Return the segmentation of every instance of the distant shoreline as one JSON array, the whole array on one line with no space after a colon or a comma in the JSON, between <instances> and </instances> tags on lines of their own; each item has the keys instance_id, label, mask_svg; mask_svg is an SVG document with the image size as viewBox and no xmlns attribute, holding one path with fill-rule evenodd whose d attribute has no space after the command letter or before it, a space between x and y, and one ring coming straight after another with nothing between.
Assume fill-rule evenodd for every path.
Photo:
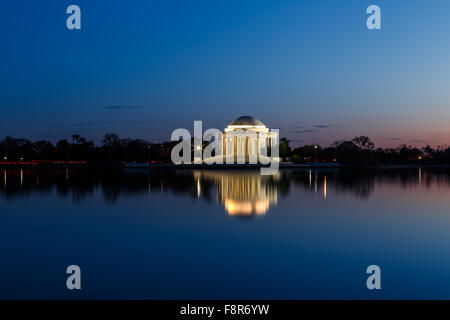
<instances>
[{"instance_id":1,"label":"distant shoreline","mask_svg":"<svg viewBox=\"0 0 450 320\"><path fill-rule=\"evenodd\" d=\"M258 169L262 167L267 167L270 165L254 164L215 164L211 165L203 164L183 164L179 165L171 164L164 164L130 163L102 164L82 162L46 162L42 163L36 162L14 162L2 163L0 160L0 169L27 168L27 169L40 168L90 168L121 169L185 169L189 170L198 169ZM396 169L419 168L450 168L450 164L428 163L380 163L376 164L354 163L320 162L314 162L310 163L297 164L291 163L279 163L279 169L307 169L314 168L343 169L351 168L368 169Z\"/></svg>"}]
</instances>

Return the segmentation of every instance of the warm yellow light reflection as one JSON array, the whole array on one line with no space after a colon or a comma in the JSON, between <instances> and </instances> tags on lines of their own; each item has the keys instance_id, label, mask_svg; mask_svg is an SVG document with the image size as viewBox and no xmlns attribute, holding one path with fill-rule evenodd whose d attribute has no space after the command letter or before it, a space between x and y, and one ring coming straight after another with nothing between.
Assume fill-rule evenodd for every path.
<instances>
[{"instance_id":1,"label":"warm yellow light reflection","mask_svg":"<svg viewBox=\"0 0 450 320\"><path fill-rule=\"evenodd\" d=\"M225 208L229 215L233 216L238 215L249 215L249 216L254 214L259 215L263 215L268 211L269 207L269 200L264 200L252 202L240 202L230 199L226 199L224 203Z\"/></svg>"},{"instance_id":2,"label":"warm yellow light reflection","mask_svg":"<svg viewBox=\"0 0 450 320\"><path fill-rule=\"evenodd\" d=\"M201 195L201 190L200 179L197 179L197 197L199 198Z\"/></svg>"},{"instance_id":3,"label":"warm yellow light reflection","mask_svg":"<svg viewBox=\"0 0 450 320\"><path fill-rule=\"evenodd\" d=\"M263 215L269 210L270 206L277 203L277 187L272 183L270 179L279 179L279 177L274 177L262 176L257 172L238 172L234 173L215 171L199 171L194 173L194 177L215 181L217 185L217 200L221 202L230 216L242 216Z\"/></svg>"}]
</instances>

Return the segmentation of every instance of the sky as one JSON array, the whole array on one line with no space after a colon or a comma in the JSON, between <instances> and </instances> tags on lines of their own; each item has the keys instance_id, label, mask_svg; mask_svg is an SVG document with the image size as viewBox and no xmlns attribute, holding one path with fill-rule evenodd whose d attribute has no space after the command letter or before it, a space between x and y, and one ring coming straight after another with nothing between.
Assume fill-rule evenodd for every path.
<instances>
[{"instance_id":1,"label":"sky","mask_svg":"<svg viewBox=\"0 0 450 320\"><path fill-rule=\"evenodd\" d=\"M166 0L162 1L136 0L123 1L73 0L20 1L4 2L0 11L1 57L0 82L0 137L9 136L56 141L76 133L99 142L104 133L115 132L121 137L143 138L155 142L169 140L172 131L177 128L186 128L193 132L193 120L203 120L203 128L222 128L239 116L250 115L257 117L270 128L276 128L295 145L317 143L326 146L338 139L350 139L358 135L368 135L378 146L417 145L450 145L450 2L445 0L391 0L387 1L335 0L284 1L246 0ZM66 7L76 3L81 9L81 30L68 30L66 26ZM366 7L376 3L381 9L381 30L368 30L366 26Z\"/></svg>"}]
</instances>

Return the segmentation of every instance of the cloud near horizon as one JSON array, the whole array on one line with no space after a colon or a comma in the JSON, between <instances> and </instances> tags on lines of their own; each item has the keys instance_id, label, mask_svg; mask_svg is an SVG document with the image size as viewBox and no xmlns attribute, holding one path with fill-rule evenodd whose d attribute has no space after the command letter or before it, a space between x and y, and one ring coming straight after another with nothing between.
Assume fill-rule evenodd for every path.
<instances>
[{"instance_id":1,"label":"cloud near horizon","mask_svg":"<svg viewBox=\"0 0 450 320\"><path fill-rule=\"evenodd\" d=\"M319 124L314 126L316 127L314 128L324 129L335 128L339 128L339 126L335 125L328 124L322 125L324 124Z\"/></svg>"},{"instance_id":2,"label":"cloud near horizon","mask_svg":"<svg viewBox=\"0 0 450 320\"><path fill-rule=\"evenodd\" d=\"M154 121L148 120L132 120L131 123L133 124L140 125L145 124L149 124L154 123Z\"/></svg>"},{"instance_id":3,"label":"cloud near horizon","mask_svg":"<svg viewBox=\"0 0 450 320\"><path fill-rule=\"evenodd\" d=\"M415 143L428 143L428 142L427 140L417 139L411 139L410 142Z\"/></svg>"},{"instance_id":4,"label":"cloud near horizon","mask_svg":"<svg viewBox=\"0 0 450 320\"><path fill-rule=\"evenodd\" d=\"M98 122L94 123L96 122L91 123L85 122L87 123L72 123L71 126L76 127L85 127L96 126L110 124L107 122Z\"/></svg>"},{"instance_id":5,"label":"cloud near horizon","mask_svg":"<svg viewBox=\"0 0 450 320\"><path fill-rule=\"evenodd\" d=\"M307 129L303 129L304 128L306 127L302 126L295 126L290 128L295 129L301 129L303 130L292 130L291 132L295 134L312 133L316 132L320 132L320 130L325 130L333 128L341 128L337 125L327 124L317 124L312 127Z\"/></svg>"},{"instance_id":6,"label":"cloud near horizon","mask_svg":"<svg viewBox=\"0 0 450 320\"><path fill-rule=\"evenodd\" d=\"M309 133L317 132L320 130L312 129L306 129L302 130L297 130L291 131L296 134Z\"/></svg>"}]
</instances>

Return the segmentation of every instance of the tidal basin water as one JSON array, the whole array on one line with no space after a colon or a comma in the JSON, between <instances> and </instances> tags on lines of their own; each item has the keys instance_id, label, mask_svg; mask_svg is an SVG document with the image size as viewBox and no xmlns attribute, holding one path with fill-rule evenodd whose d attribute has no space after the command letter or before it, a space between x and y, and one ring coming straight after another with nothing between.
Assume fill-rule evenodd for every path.
<instances>
[{"instance_id":1,"label":"tidal basin water","mask_svg":"<svg viewBox=\"0 0 450 320\"><path fill-rule=\"evenodd\" d=\"M109 170L67 169L31 169L0 170L0 299L32 299L249 299L367 298L372 299L407 298L450 298L450 170L418 168L364 170L360 169L304 170L281 170L276 176L260 176L259 171L171 170ZM66 267L73 264L81 267L82 289L69 291L66 287ZM381 266L381 290L368 290L366 286L366 268L373 264Z\"/></svg>"}]
</instances>

